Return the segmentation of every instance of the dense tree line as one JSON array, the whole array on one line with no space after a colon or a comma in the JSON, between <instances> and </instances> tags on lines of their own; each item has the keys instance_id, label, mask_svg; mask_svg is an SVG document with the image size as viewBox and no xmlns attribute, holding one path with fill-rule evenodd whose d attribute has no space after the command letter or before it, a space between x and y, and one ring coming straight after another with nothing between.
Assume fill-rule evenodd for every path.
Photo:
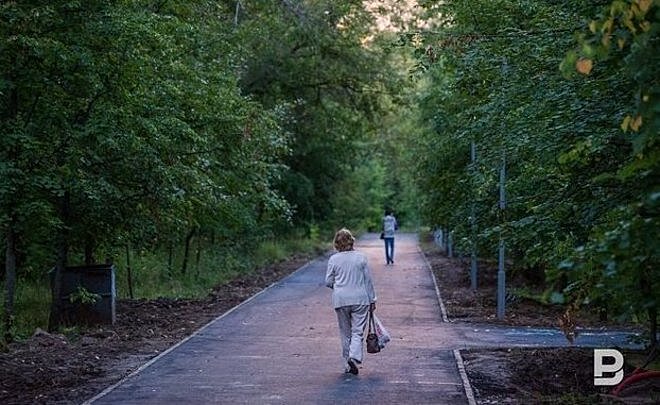
<instances>
[{"instance_id":1,"label":"dense tree line","mask_svg":"<svg viewBox=\"0 0 660 405\"><path fill-rule=\"evenodd\" d=\"M125 248L144 250L169 250L182 245L186 247L181 272L185 272L192 238L206 238L217 249L250 249L256 242L300 229L333 228L344 225L366 228L377 219L385 202L387 177L369 151L377 136L381 116L391 110L390 93L401 83L387 68L386 54L362 44L374 17L363 10L360 2L218 1L61 1L3 2L0 7L0 232L4 245L4 327L6 338L11 339L16 283L23 279L41 280L53 266L52 296L59 297L62 271L67 265L111 261ZM58 326L62 317L59 299L52 300L51 329ZM356 174L366 179L359 184L346 180Z\"/></svg>"},{"instance_id":2,"label":"dense tree line","mask_svg":"<svg viewBox=\"0 0 660 405\"><path fill-rule=\"evenodd\" d=\"M28 281L46 283L52 267L52 297L59 296L61 271L68 265L112 261L123 251L162 252L170 258L161 271L186 273L194 240L221 252L248 252L262 241L293 233L313 237L341 226L375 230L384 207L393 208L404 225L413 223L418 206L426 223L453 231L459 252L475 248L481 258L494 257L501 236L516 271L546 289L548 301L603 308L611 315L648 321L654 332L660 295L658 265L658 92L658 19L660 8L655 0L635 0L559 2L548 0L418 1L425 12L426 30L374 36L374 16L361 1L154 1L59 1L4 2L0 6L0 227L5 269L3 277L4 337L12 339L16 284ZM498 181L505 176L507 207L498 205ZM58 300L52 300L51 329L62 320ZM181 267L173 269L173 250L183 251Z\"/></svg>"},{"instance_id":3,"label":"dense tree line","mask_svg":"<svg viewBox=\"0 0 660 405\"><path fill-rule=\"evenodd\" d=\"M242 87L266 107L285 105L290 115L283 126L295 146L284 162L289 169L279 181L278 188L288 201L296 207L297 216L293 219L298 223L320 223L331 217L333 222L358 227L370 226L381 217L380 206L385 196L381 195L385 180L378 173L379 164L373 153L382 125L380 119L392 111L391 98L403 85L398 72L388 69L387 55L375 44L364 44L364 40L370 35L374 16L366 12L361 1L319 1L311 8L290 5L287 1L288 13L277 12L281 5L276 2L255 2L245 9L245 28L251 34L245 45L253 55L248 61L242 80ZM279 16L265 22L260 18L252 19L253 14ZM366 200L367 204L354 204L373 191L377 194ZM355 179L358 172L360 179L346 183L346 179ZM379 205L378 215L372 212ZM343 192L337 193L337 187L343 188Z\"/></svg>"},{"instance_id":4,"label":"dense tree line","mask_svg":"<svg viewBox=\"0 0 660 405\"><path fill-rule=\"evenodd\" d=\"M658 194L658 155L660 71L658 38L660 7L657 1L634 0L595 2L589 1L561 2L542 0L490 1L424 1L427 15L435 24L433 30L406 37L417 49L418 63L415 70L428 84L419 101L425 130L410 143L419 146L416 168L426 221L454 232L459 250L468 253L475 242L480 257L496 257L500 235L505 240L507 255L514 262L514 270L546 288L548 300L604 308L610 315L649 321L654 340L660 296ZM502 166L505 170L507 206L501 210L498 187ZM472 161L471 144L477 150Z\"/></svg>"}]
</instances>

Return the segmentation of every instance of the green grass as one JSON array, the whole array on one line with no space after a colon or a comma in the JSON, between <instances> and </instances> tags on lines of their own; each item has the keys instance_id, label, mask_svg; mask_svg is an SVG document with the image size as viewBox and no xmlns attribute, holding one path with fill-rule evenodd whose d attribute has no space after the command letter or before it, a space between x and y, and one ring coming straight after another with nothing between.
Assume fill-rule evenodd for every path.
<instances>
[{"instance_id":1,"label":"green grass","mask_svg":"<svg viewBox=\"0 0 660 405\"><path fill-rule=\"evenodd\" d=\"M168 269L168 256L166 252L143 252L136 254L132 254L131 261L133 294L134 298L142 298L151 299L161 297L184 298L198 298L207 295L211 287L228 281L248 268L235 257L234 253L203 252L198 264L195 257L190 258L186 272L182 274L182 258L175 254L172 269ZM117 296L121 298L129 298L128 270L123 257L123 263L115 264Z\"/></svg>"},{"instance_id":2,"label":"green grass","mask_svg":"<svg viewBox=\"0 0 660 405\"><path fill-rule=\"evenodd\" d=\"M288 255L287 247L280 243L273 241L265 241L259 245L255 252L254 259L253 257L254 262L257 266L261 266L270 263L279 262L285 260Z\"/></svg>"},{"instance_id":3,"label":"green grass","mask_svg":"<svg viewBox=\"0 0 660 405\"><path fill-rule=\"evenodd\" d=\"M242 253L231 249L207 248L203 250L198 264L194 251L191 255L186 273L181 273L182 252L175 252L172 271L168 271L168 251L148 252L131 252L131 262L134 298L151 299L163 297L176 298L203 298L216 286L226 283L241 275L249 274L266 265L283 261L295 254L314 255L329 247L328 243L322 243L308 239L295 238L272 241L264 241L248 253ZM50 288L48 280L45 276L42 280L20 280L17 284L15 303L15 320L12 332L16 339L23 339L32 335L36 328L47 329L50 303ZM126 257L122 256L116 260L115 282L118 299L129 298L128 277ZM4 312L4 287L0 293L0 311ZM3 325L0 325L0 343L4 334Z\"/></svg>"},{"instance_id":4,"label":"green grass","mask_svg":"<svg viewBox=\"0 0 660 405\"><path fill-rule=\"evenodd\" d=\"M132 255L131 262L134 298L145 298L149 299L161 297L198 298L206 296L213 287L230 281L240 275L248 273L268 264L280 262L297 253L313 254L319 251L320 243L302 239L289 239L276 241L264 241L249 253L224 250L203 250L198 264L194 253L189 259L189 263L185 273L181 272L182 256L179 251L175 255L172 270L168 272L167 252L144 252ZM121 298L129 298L128 277L124 256L122 263L116 264L116 277L117 295Z\"/></svg>"},{"instance_id":5,"label":"green grass","mask_svg":"<svg viewBox=\"0 0 660 405\"><path fill-rule=\"evenodd\" d=\"M47 329L51 298L50 287L46 281L37 281L19 280L16 287L14 310L15 317L12 332L16 339L23 339L29 337L38 328ZM0 293L1 300L0 309L4 318L4 305L5 293L4 287ZM0 326L0 336L4 337L5 333L5 327L4 322Z\"/></svg>"}]
</instances>

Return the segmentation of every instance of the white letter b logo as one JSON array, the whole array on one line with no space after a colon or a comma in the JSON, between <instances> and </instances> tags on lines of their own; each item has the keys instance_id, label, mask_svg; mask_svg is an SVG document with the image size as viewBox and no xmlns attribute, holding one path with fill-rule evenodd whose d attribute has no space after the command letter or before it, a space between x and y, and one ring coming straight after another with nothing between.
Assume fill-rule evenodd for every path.
<instances>
[{"instance_id":1,"label":"white letter b logo","mask_svg":"<svg viewBox=\"0 0 660 405\"><path fill-rule=\"evenodd\" d=\"M618 350L612 349L594 349L594 385L599 386L609 386L616 385L622 381L624 375L623 368L624 362L623 355ZM613 364L603 364L603 359L607 357L615 359ZM614 373L613 377L603 377L603 373Z\"/></svg>"}]
</instances>

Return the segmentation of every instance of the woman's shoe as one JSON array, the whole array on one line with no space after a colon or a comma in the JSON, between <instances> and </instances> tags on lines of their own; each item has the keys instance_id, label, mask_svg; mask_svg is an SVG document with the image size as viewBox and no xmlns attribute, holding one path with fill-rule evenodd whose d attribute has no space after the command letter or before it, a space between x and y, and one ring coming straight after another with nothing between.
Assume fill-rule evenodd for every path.
<instances>
[{"instance_id":1,"label":"woman's shoe","mask_svg":"<svg viewBox=\"0 0 660 405\"><path fill-rule=\"evenodd\" d=\"M357 361L351 358L349 358L347 364L348 362L349 369L348 373L349 372L352 374L357 375L358 373L359 372L357 367L356 364Z\"/></svg>"}]
</instances>

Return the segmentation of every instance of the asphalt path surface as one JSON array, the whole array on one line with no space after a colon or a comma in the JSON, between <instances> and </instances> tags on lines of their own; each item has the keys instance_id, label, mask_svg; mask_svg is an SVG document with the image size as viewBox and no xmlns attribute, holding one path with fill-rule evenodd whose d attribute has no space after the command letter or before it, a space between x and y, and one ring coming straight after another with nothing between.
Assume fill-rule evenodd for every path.
<instances>
[{"instance_id":1,"label":"asphalt path surface","mask_svg":"<svg viewBox=\"0 0 660 405\"><path fill-rule=\"evenodd\" d=\"M428 404L474 404L474 399L462 365L460 349L482 347L570 346L561 332L551 328L517 328L448 322L434 278L418 246L416 234L397 234L395 245L395 264L386 266L382 242L374 233L360 238L356 247L368 256L378 298L376 313L392 336L392 340L379 354L366 354L357 376L344 373L336 317L331 305L331 290L324 286L327 257L317 259L211 322L191 336L155 358L128 377L84 403L96 404ZM579 346L608 347L625 347L628 334L621 332L581 331L575 343Z\"/></svg>"}]
</instances>

